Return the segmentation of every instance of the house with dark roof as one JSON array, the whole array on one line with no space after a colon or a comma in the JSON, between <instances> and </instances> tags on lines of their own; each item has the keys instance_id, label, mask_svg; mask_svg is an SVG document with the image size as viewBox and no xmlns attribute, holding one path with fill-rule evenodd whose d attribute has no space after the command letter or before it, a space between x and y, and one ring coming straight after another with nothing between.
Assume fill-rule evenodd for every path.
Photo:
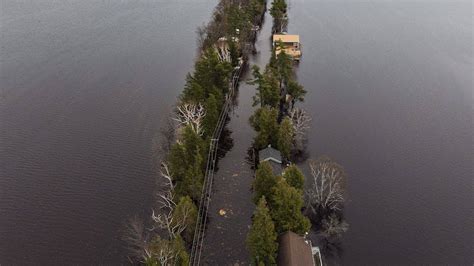
<instances>
[{"instance_id":1,"label":"house with dark roof","mask_svg":"<svg viewBox=\"0 0 474 266\"><path fill-rule=\"evenodd\" d=\"M273 170L273 173L277 175L281 175L283 169L282 164L282 157L280 151L276 149L271 147L271 145L268 145L268 147L259 151L259 163L264 162L269 162Z\"/></svg>"},{"instance_id":2,"label":"house with dark roof","mask_svg":"<svg viewBox=\"0 0 474 266\"><path fill-rule=\"evenodd\" d=\"M306 238L290 231L286 231L288 232L281 234L278 239L279 243L277 261L277 266L323 266L320 252L318 247L312 247L311 241L304 239Z\"/></svg>"}]
</instances>

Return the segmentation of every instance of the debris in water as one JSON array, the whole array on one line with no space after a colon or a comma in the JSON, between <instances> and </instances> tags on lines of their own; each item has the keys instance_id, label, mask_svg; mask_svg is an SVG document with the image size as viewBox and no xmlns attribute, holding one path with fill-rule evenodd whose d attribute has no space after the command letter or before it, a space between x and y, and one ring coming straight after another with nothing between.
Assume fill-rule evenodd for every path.
<instances>
[{"instance_id":1,"label":"debris in water","mask_svg":"<svg viewBox=\"0 0 474 266\"><path fill-rule=\"evenodd\" d=\"M224 216L226 213L227 212L223 209L220 209L219 211L219 215Z\"/></svg>"}]
</instances>

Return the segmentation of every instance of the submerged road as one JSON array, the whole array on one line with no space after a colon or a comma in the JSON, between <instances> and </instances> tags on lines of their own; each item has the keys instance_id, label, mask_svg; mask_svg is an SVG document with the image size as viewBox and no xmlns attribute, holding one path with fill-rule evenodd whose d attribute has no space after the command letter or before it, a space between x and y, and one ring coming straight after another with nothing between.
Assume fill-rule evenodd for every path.
<instances>
[{"instance_id":1,"label":"submerged road","mask_svg":"<svg viewBox=\"0 0 474 266\"><path fill-rule=\"evenodd\" d=\"M235 104L229 115L230 121L227 128L233 141L233 147L218 163L218 170L215 174L213 186L213 192L209 209L209 221L204 242L203 258L204 264L213 265L233 265L237 264L248 265L249 255L245 245L246 236L251 223L251 217L255 207L252 201L251 185L253 178L253 171L246 159L248 150L252 143L254 131L249 124L249 118L253 113L252 98L255 94L255 86L246 84L247 80L252 78L251 70L247 69L243 76L235 96ZM263 68L269 60L271 53L271 45L270 41L272 21L271 17L267 11L260 33L255 44L258 53L250 57L248 62L249 66L256 65ZM222 216L218 213L221 209L227 212Z\"/></svg>"}]
</instances>

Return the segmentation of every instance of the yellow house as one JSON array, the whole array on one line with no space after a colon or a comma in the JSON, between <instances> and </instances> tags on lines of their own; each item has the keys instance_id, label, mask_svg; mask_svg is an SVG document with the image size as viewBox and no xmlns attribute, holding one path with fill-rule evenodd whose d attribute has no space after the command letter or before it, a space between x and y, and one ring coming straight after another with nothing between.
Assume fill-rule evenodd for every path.
<instances>
[{"instance_id":1,"label":"yellow house","mask_svg":"<svg viewBox=\"0 0 474 266\"><path fill-rule=\"evenodd\" d=\"M277 55L281 52L281 48L277 46L280 42L283 46L283 50L295 60L300 60L302 54L301 49L300 39L299 35L278 34L274 34L276 35L273 35L273 46L276 47L276 55Z\"/></svg>"}]
</instances>

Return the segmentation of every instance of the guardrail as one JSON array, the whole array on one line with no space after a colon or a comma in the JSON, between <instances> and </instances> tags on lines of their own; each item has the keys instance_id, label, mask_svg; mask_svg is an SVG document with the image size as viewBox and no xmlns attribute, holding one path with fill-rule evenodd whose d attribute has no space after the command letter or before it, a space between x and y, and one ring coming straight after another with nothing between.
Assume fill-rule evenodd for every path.
<instances>
[{"instance_id":1,"label":"guardrail","mask_svg":"<svg viewBox=\"0 0 474 266\"><path fill-rule=\"evenodd\" d=\"M233 100L234 93L238 85L243 66L243 62L241 61L238 67L233 71L231 83L229 87L229 92L227 93L225 102L222 109L216 126L213 133L210 143L204 180L201 197L199 205L198 214L190 256L190 261L189 265L194 266L200 265L201 256L202 252L206 226L207 222L208 211L212 190L212 185L214 176L217 157L219 139L225 124L228 113Z\"/></svg>"}]
</instances>

